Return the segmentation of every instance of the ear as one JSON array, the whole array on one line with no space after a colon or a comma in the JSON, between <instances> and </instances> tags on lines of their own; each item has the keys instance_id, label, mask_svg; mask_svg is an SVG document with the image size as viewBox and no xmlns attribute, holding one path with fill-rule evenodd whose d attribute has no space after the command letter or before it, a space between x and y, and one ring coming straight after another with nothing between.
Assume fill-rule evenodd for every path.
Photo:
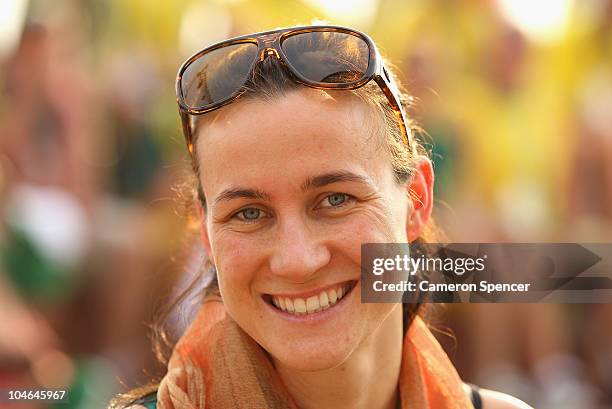
<instances>
[{"instance_id":1,"label":"ear","mask_svg":"<svg viewBox=\"0 0 612 409\"><path fill-rule=\"evenodd\" d=\"M199 200L196 205L198 215L200 230L200 238L207 256L214 265L214 261L212 258L212 254L210 241L208 232L206 226L206 212L203 208Z\"/></svg>"},{"instance_id":2,"label":"ear","mask_svg":"<svg viewBox=\"0 0 612 409\"><path fill-rule=\"evenodd\" d=\"M411 204L406 225L408 242L412 242L421 236L425 227L430 220L433 207L433 192L434 176L432 162L426 157L419 154L412 177L406 187Z\"/></svg>"}]
</instances>

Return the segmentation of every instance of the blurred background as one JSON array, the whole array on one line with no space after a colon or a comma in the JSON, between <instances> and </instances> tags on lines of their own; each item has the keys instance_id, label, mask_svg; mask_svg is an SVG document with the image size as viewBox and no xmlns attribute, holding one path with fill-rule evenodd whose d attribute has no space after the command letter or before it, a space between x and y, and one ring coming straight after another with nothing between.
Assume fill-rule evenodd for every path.
<instances>
[{"instance_id":1,"label":"blurred background","mask_svg":"<svg viewBox=\"0 0 612 409\"><path fill-rule=\"evenodd\" d=\"M301 0L172 0L0 0L0 388L32 387L69 388L70 401L61 408L101 408L116 393L145 383L164 372L152 353L149 324L159 307L169 300L198 260L185 233L188 220L182 216L174 186L184 179L187 161L174 95L175 72L185 58L209 44L231 36L318 20L352 26L370 34L395 65L406 88L418 101L411 114L427 132L436 168L437 220L455 242L612 242L612 0ZM506 305L448 305L432 320L437 327L451 329L455 336L438 335L466 381L514 394L540 409L612 409L612 304L510 304ZM177 334L187 324L196 299L170 320Z\"/></svg>"}]
</instances>

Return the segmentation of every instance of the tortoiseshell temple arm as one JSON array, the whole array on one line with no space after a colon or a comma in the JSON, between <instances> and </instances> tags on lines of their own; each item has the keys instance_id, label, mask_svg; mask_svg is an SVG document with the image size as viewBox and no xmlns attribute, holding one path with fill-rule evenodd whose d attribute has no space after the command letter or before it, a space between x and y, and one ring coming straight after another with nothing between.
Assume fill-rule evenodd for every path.
<instances>
[{"instance_id":1,"label":"tortoiseshell temple arm","mask_svg":"<svg viewBox=\"0 0 612 409\"><path fill-rule=\"evenodd\" d=\"M378 73L374 75L374 79L385 95L395 114L401 129L404 142L412 151L416 155L416 149L411 129L408 127L406 118L407 118L404 108L401 102L398 89L392 78L388 74L382 63L377 69Z\"/></svg>"},{"instance_id":2,"label":"tortoiseshell temple arm","mask_svg":"<svg viewBox=\"0 0 612 409\"><path fill-rule=\"evenodd\" d=\"M190 156L193 155L193 140L189 113L188 113L182 109L180 109L181 122L183 133L185 137L188 149Z\"/></svg>"}]
</instances>

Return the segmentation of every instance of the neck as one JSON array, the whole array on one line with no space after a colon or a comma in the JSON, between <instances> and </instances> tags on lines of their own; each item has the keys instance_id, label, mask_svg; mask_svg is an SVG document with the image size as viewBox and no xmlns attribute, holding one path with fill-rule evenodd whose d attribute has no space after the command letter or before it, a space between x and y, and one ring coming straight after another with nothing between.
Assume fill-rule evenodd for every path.
<instances>
[{"instance_id":1,"label":"neck","mask_svg":"<svg viewBox=\"0 0 612 409\"><path fill-rule=\"evenodd\" d=\"M370 408L375 409L394 409L399 398L398 385L402 356L403 337L402 322L402 307L398 305L375 332L370 335L342 364L333 368L320 371L300 371L285 367L279 362L274 363L288 391L301 409L323 408L352 409Z\"/></svg>"}]
</instances>

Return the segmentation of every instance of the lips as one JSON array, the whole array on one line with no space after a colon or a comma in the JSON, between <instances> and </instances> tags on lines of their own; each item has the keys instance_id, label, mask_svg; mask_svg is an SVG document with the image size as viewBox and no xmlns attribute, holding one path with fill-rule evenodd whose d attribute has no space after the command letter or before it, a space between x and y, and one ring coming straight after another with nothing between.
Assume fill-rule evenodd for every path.
<instances>
[{"instance_id":1,"label":"lips","mask_svg":"<svg viewBox=\"0 0 612 409\"><path fill-rule=\"evenodd\" d=\"M287 313L298 316L313 314L330 308L334 306L352 290L356 282L351 281L337 284L337 285L327 288L307 297L282 296L278 295L269 295L269 299L272 305L278 309Z\"/></svg>"}]
</instances>

